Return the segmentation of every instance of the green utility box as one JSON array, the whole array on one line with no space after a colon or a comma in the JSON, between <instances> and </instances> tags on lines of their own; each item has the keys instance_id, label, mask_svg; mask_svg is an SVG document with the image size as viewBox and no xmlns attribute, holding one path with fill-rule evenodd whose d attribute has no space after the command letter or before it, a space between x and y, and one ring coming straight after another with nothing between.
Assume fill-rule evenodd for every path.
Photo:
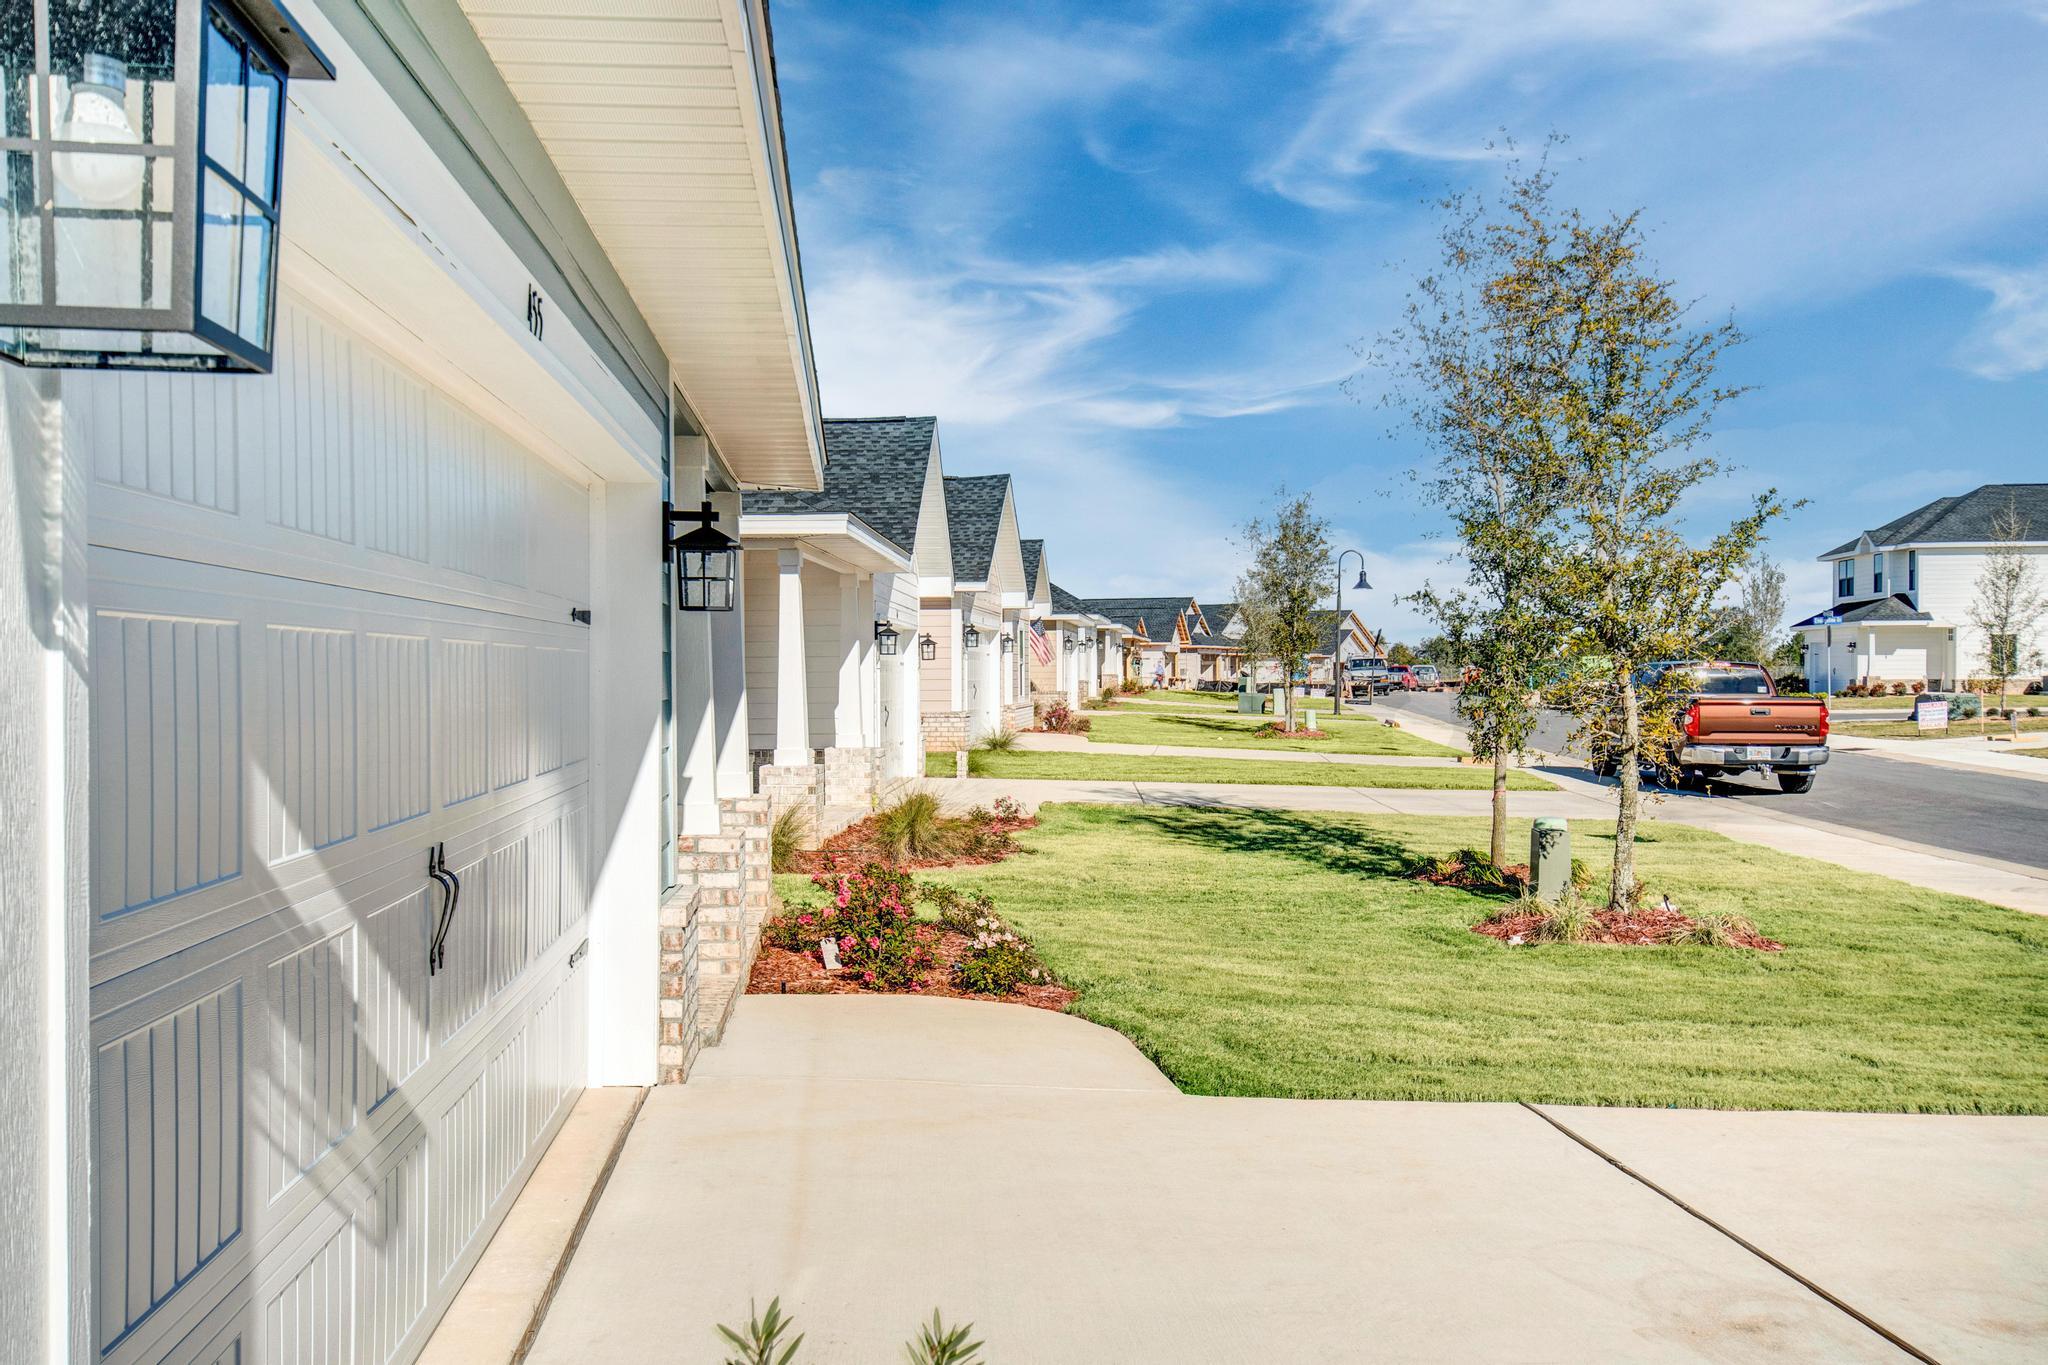
<instances>
[{"instance_id":1,"label":"green utility box","mask_svg":"<svg viewBox=\"0 0 2048 1365\"><path fill-rule=\"evenodd\" d=\"M1239 674L1236 703L1236 711L1240 714L1260 715L1264 713L1265 705L1265 697L1252 682L1252 674L1247 670L1241 670Z\"/></svg>"},{"instance_id":2,"label":"green utility box","mask_svg":"<svg viewBox=\"0 0 2048 1365\"><path fill-rule=\"evenodd\" d=\"M1571 881L1571 861L1570 838L1567 821L1559 817L1542 817L1534 821L1531 834L1529 860L1531 886L1537 899L1549 903L1556 903L1564 897Z\"/></svg>"}]
</instances>

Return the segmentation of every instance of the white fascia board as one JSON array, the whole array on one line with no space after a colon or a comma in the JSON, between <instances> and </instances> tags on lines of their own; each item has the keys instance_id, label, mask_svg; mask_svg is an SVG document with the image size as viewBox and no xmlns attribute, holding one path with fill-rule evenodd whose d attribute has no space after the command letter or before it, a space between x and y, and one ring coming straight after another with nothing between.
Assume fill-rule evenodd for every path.
<instances>
[{"instance_id":1,"label":"white fascia board","mask_svg":"<svg viewBox=\"0 0 2048 1365\"><path fill-rule=\"evenodd\" d=\"M748 541L793 541L857 572L907 572L912 565L909 556L852 515L837 513L776 514L743 512L740 518L740 538L744 549Z\"/></svg>"},{"instance_id":2,"label":"white fascia board","mask_svg":"<svg viewBox=\"0 0 2048 1365\"><path fill-rule=\"evenodd\" d=\"M950 576L939 575L921 575L918 579L918 591L921 599L952 598L958 586Z\"/></svg>"},{"instance_id":3,"label":"white fascia board","mask_svg":"<svg viewBox=\"0 0 2048 1365\"><path fill-rule=\"evenodd\" d=\"M986 579L972 581L955 579L951 581L952 590L956 593L982 593L988 591L988 583Z\"/></svg>"},{"instance_id":4,"label":"white fascia board","mask_svg":"<svg viewBox=\"0 0 2048 1365\"><path fill-rule=\"evenodd\" d=\"M1029 594L1019 591L1006 591L1001 594L1002 607L1006 611L1016 611L1024 609L1030 603Z\"/></svg>"}]
</instances>

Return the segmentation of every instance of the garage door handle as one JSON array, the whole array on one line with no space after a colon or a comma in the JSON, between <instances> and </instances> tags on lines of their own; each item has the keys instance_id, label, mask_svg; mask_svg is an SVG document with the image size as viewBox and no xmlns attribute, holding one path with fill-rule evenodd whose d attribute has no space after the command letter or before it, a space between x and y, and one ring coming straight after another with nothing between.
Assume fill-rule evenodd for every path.
<instances>
[{"instance_id":1,"label":"garage door handle","mask_svg":"<svg viewBox=\"0 0 2048 1365\"><path fill-rule=\"evenodd\" d=\"M445 842L430 848L428 875L440 885L444 893L443 908L430 943L428 964L430 976L434 974L445 962L445 949L446 939L460 895L460 877L447 867L445 860Z\"/></svg>"}]
</instances>

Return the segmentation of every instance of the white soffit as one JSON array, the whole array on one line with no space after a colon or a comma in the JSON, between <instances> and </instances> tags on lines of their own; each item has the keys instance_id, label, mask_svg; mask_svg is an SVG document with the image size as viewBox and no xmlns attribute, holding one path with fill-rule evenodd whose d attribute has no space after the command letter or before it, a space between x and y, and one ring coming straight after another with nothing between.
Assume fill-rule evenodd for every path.
<instances>
[{"instance_id":1,"label":"white soffit","mask_svg":"<svg viewBox=\"0 0 2048 1365\"><path fill-rule=\"evenodd\" d=\"M824 464L799 274L780 153L779 109L766 72L770 54L756 48L747 10L756 0L461 0L461 5L668 356L680 386L727 465L747 485L816 489Z\"/></svg>"}]
</instances>

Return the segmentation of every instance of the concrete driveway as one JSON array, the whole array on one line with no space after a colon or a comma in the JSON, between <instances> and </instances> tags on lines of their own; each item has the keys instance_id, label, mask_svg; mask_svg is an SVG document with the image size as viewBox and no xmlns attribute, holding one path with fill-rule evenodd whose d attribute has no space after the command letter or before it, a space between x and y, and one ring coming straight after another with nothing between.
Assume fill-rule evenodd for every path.
<instances>
[{"instance_id":1,"label":"concrete driveway","mask_svg":"<svg viewBox=\"0 0 2048 1365\"><path fill-rule=\"evenodd\" d=\"M779 1294L807 1336L800 1362L887 1362L932 1307L975 1322L993 1362L1678 1361L1895 1360L1986 1361L2042 1360L2048 1338L2048 1120L1524 1108L1516 1105L1206 1099L1179 1095L1122 1037L1076 1019L1012 1006L906 998L748 996L689 1084L650 1094L529 1357L540 1364L720 1361L714 1327Z\"/></svg>"}]
</instances>

